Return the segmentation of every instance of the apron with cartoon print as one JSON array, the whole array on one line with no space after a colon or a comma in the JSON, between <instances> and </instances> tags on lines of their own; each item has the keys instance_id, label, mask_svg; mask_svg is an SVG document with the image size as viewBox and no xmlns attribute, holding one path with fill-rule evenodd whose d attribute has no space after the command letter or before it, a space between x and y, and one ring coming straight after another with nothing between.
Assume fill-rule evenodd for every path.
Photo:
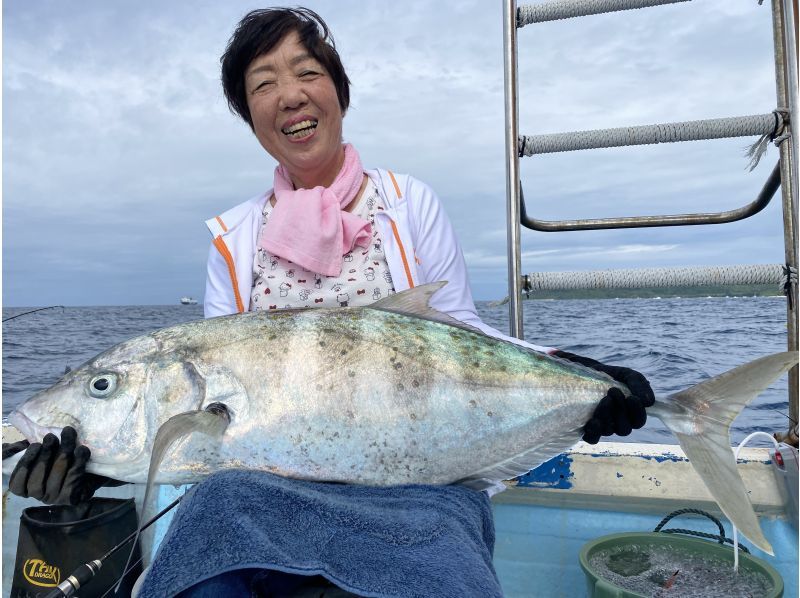
<instances>
[{"instance_id":1,"label":"apron with cartoon print","mask_svg":"<svg viewBox=\"0 0 800 598\"><path fill-rule=\"evenodd\" d=\"M357 247L343 256L343 267L339 276L326 276L306 270L290 261L259 248L254 258L250 311L310 307L347 307L368 305L395 292L383 250L381 237L374 223L374 213L385 209L376 187L372 181L368 180L367 186L352 213L369 221L372 226L372 240L368 248ZM265 226L273 207L268 200L263 209L261 227Z\"/></svg>"}]
</instances>

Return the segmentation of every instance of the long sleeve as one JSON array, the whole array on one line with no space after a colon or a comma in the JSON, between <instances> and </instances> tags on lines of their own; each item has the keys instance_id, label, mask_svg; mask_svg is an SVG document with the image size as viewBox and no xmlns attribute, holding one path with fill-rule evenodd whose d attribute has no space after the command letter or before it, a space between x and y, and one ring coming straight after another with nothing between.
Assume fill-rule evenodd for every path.
<instances>
[{"instance_id":1,"label":"long sleeve","mask_svg":"<svg viewBox=\"0 0 800 598\"><path fill-rule=\"evenodd\" d=\"M238 312L232 286L230 274L226 263L219 251L212 242L210 247L207 265L207 275L204 302L204 317L208 318L225 315L233 314Z\"/></svg>"}]
</instances>

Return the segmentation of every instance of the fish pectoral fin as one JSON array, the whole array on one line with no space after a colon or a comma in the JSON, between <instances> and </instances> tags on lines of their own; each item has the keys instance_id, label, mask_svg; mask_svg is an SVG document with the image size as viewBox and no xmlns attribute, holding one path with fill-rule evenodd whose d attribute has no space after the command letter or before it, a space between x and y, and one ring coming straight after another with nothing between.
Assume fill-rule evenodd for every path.
<instances>
[{"instance_id":1,"label":"fish pectoral fin","mask_svg":"<svg viewBox=\"0 0 800 598\"><path fill-rule=\"evenodd\" d=\"M249 413L249 402L246 390L237 377L228 369L219 365L204 363L198 360L194 360L186 363L194 371L197 377L197 382L201 389L202 399L197 409L203 410L213 403L221 403L226 407L231 417L236 418L240 417L247 418Z\"/></svg>"}]
</instances>

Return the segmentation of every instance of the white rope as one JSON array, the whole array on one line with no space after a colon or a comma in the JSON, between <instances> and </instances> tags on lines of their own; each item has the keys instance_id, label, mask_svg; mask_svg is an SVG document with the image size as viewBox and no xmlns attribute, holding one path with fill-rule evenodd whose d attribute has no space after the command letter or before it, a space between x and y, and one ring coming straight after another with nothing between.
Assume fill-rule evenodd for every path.
<instances>
[{"instance_id":1,"label":"white rope","mask_svg":"<svg viewBox=\"0 0 800 598\"><path fill-rule=\"evenodd\" d=\"M643 8L688 1L691 0L553 0L545 3L520 6L517 12L517 27L521 28L529 24L613 12Z\"/></svg>"},{"instance_id":2,"label":"white rope","mask_svg":"<svg viewBox=\"0 0 800 598\"><path fill-rule=\"evenodd\" d=\"M528 136L521 136L518 143L519 155L524 156L579 150L700 140L774 134L776 127L776 117L774 113L767 114L650 125Z\"/></svg>"},{"instance_id":3,"label":"white rope","mask_svg":"<svg viewBox=\"0 0 800 598\"><path fill-rule=\"evenodd\" d=\"M747 436L737 447L734 452L735 459L738 461L740 451L753 437L762 435L768 438L773 444L776 452L779 452L780 447L776 439L771 435L761 431L756 431ZM735 525L732 524L732 529L734 553L734 572L738 572L739 560L738 531Z\"/></svg>"},{"instance_id":4,"label":"white rope","mask_svg":"<svg viewBox=\"0 0 800 598\"><path fill-rule=\"evenodd\" d=\"M788 111L784 109L779 108L773 111L775 121L774 130L765 133L753 144L747 148L745 154L750 160L748 166L750 171L754 170L763 156L766 152L769 145L770 141L774 141L775 145L778 146L791 136L785 124L788 119Z\"/></svg>"},{"instance_id":5,"label":"white rope","mask_svg":"<svg viewBox=\"0 0 800 598\"><path fill-rule=\"evenodd\" d=\"M528 274L529 288L532 292L547 290L634 288L711 285L774 284L782 287L785 281L783 266L778 264L754 265L631 269L564 272L540 272Z\"/></svg>"}]
</instances>

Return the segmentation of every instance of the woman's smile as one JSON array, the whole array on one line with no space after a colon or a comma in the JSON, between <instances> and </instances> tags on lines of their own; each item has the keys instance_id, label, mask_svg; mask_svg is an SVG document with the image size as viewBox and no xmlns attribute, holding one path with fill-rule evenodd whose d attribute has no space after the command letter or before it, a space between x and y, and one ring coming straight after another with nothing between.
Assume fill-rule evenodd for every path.
<instances>
[{"instance_id":1,"label":"woman's smile","mask_svg":"<svg viewBox=\"0 0 800 598\"><path fill-rule=\"evenodd\" d=\"M289 124L281 128L282 133L288 137L292 142L304 142L309 140L314 134L314 132L318 125L318 119L307 117L300 117L300 120L296 119L292 119Z\"/></svg>"}]
</instances>

